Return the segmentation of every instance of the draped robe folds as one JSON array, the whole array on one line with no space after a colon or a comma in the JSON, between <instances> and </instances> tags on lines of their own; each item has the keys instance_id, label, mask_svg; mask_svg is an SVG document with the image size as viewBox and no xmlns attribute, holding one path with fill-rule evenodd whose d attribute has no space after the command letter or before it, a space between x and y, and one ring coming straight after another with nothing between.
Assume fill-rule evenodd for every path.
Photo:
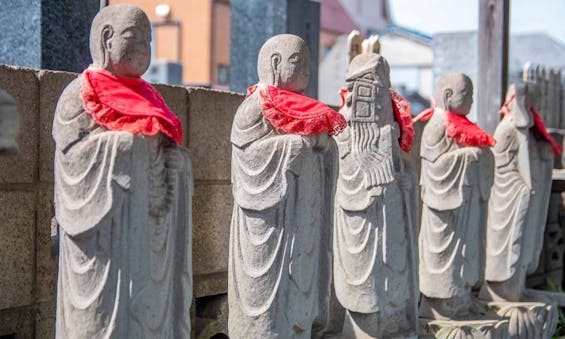
<instances>
[{"instance_id":1,"label":"draped robe folds","mask_svg":"<svg viewBox=\"0 0 565 339\"><path fill-rule=\"evenodd\" d=\"M484 256L481 252L484 245L484 225L486 221L486 210L492 178L492 155L488 148L460 147L446 134L443 111L437 109L423 131L421 150L422 161L420 182L423 203L421 227L419 237L419 260L420 292L428 297L446 299L453 297L464 297L470 294L471 287L478 285L483 277L481 272L484 262Z\"/></svg>"},{"instance_id":2,"label":"draped robe folds","mask_svg":"<svg viewBox=\"0 0 565 339\"><path fill-rule=\"evenodd\" d=\"M418 300L418 286L416 274L417 265L415 240L418 205L415 199L417 182L406 167L403 174L399 147L391 124L380 126L375 123L351 122L349 128L336 137L339 150L339 174L336 195L334 230L334 282L338 299L345 308L351 311L366 314L380 312L382 321L396 319L392 315L403 318L411 317L414 322L417 317L416 308Z\"/></svg>"},{"instance_id":3,"label":"draped robe folds","mask_svg":"<svg viewBox=\"0 0 565 339\"><path fill-rule=\"evenodd\" d=\"M487 229L487 257L485 277L487 281L500 282L511 280L523 286L527 274L536 270L543 243L543 237L547 214L547 206L549 202L553 156L550 144L543 140L536 139L529 128L519 128L514 124L512 116L507 115L499 124L495 132L497 143L493 149L495 157L495 174L489 206Z\"/></svg>"},{"instance_id":4,"label":"draped robe folds","mask_svg":"<svg viewBox=\"0 0 565 339\"><path fill-rule=\"evenodd\" d=\"M83 109L79 94L80 78L71 83L64 91L58 104L53 125L53 136L56 142L55 161L55 210L60 229L60 242L56 331L56 338L190 338L190 309L192 298L191 237L191 202L193 189L190 156L185 148L167 143L163 136L143 137L120 131L109 131L97 125ZM166 158L176 156L182 167L170 166ZM86 131L87 135L80 138L78 134ZM170 147L178 150L170 154Z\"/></svg>"},{"instance_id":5,"label":"draped robe folds","mask_svg":"<svg viewBox=\"0 0 565 339\"><path fill-rule=\"evenodd\" d=\"M313 150L311 138L297 135L279 135L264 118L255 93L243 102L236 113L232 131L232 178L234 205L231 226L229 256L229 334L231 338L310 338L312 326L316 319L327 318L327 305L330 291L331 219L327 212L331 211L335 172L334 158L335 146L329 137L329 149L321 152Z\"/></svg>"}]
</instances>

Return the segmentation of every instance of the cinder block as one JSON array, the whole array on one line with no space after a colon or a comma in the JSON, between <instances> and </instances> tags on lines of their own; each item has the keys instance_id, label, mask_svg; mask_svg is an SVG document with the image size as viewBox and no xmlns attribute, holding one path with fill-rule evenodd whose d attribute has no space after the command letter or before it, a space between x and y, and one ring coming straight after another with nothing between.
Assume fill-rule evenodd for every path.
<instances>
[{"instance_id":1,"label":"cinder block","mask_svg":"<svg viewBox=\"0 0 565 339\"><path fill-rule=\"evenodd\" d=\"M32 192L6 191L0 191L0 306L0 310L10 308L30 305L34 302L32 297L34 266L34 250L36 194Z\"/></svg>"},{"instance_id":2,"label":"cinder block","mask_svg":"<svg viewBox=\"0 0 565 339\"><path fill-rule=\"evenodd\" d=\"M36 239L37 243L36 262L36 282L35 289L37 301L51 303L55 302L57 280L58 264L57 258L52 255L51 250L52 246L51 241L51 235L50 228L51 220L54 214L53 195L53 188L51 183L42 183L39 190L37 220L37 224Z\"/></svg>"},{"instance_id":3,"label":"cinder block","mask_svg":"<svg viewBox=\"0 0 565 339\"><path fill-rule=\"evenodd\" d=\"M243 95L233 93L197 88L189 88L189 147L193 156L193 162L195 179L204 180L230 180L231 148L230 137L233 118L238 107L244 99Z\"/></svg>"},{"instance_id":4,"label":"cinder block","mask_svg":"<svg viewBox=\"0 0 565 339\"><path fill-rule=\"evenodd\" d=\"M188 111L189 103L188 94L187 90L183 87L163 84L154 84L154 87L159 91L166 103L169 107L179 118L181 120L184 133L183 134L183 143L186 145L188 141Z\"/></svg>"},{"instance_id":5,"label":"cinder block","mask_svg":"<svg viewBox=\"0 0 565 339\"><path fill-rule=\"evenodd\" d=\"M38 72L39 86L39 127L40 131L39 136L39 178L41 182L53 182L53 175L54 143L52 136L52 127L54 115L57 103L62 92L69 83L77 77L77 74L73 73L57 71L48 71L42 70Z\"/></svg>"},{"instance_id":6,"label":"cinder block","mask_svg":"<svg viewBox=\"0 0 565 339\"><path fill-rule=\"evenodd\" d=\"M0 156L0 183L32 183L36 180L36 176L38 163L38 125L39 103L39 86L35 71L31 69L16 67L5 65L0 65L0 89L2 89L15 99L17 104L20 121L20 128L17 140L20 151L18 155L12 155Z\"/></svg>"},{"instance_id":7,"label":"cinder block","mask_svg":"<svg viewBox=\"0 0 565 339\"><path fill-rule=\"evenodd\" d=\"M223 281L227 281L228 253L230 229L233 201L231 185L225 184L209 184L196 182L193 206L193 270L196 297L227 292L227 287ZM209 284L199 281L206 278L211 279Z\"/></svg>"}]
</instances>

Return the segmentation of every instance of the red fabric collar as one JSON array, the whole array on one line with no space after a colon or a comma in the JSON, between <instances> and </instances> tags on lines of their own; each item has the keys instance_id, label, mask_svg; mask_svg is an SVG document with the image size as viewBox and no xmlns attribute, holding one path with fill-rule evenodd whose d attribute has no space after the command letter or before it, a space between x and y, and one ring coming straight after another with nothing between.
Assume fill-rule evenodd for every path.
<instances>
[{"instance_id":1,"label":"red fabric collar","mask_svg":"<svg viewBox=\"0 0 565 339\"><path fill-rule=\"evenodd\" d=\"M392 104L395 119L400 127L399 145L402 150L407 153L411 150L414 139L415 132L413 126L410 103L406 99L394 91L390 89L390 93Z\"/></svg>"},{"instance_id":2,"label":"red fabric collar","mask_svg":"<svg viewBox=\"0 0 565 339\"><path fill-rule=\"evenodd\" d=\"M96 123L110 130L123 131L151 136L161 132L171 138L178 144L182 144L182 124L176 115L169 109L161 96L154 87L141 78L132 79L117 76L105 70L88 69L83 72L81 82L81 97L85 111L90 114Z\"/></svg>"},{"instance_id":3,"label":"red fabric collar","mask_svg":"<svg viewBox=\"0 0 565 339\"><path fill-rule=\"evenodd\" d=\"M532 127L535 137L539 139L543 139L547 141L551 144L553 152L555 156L559 156L562 151L562 146L557 143L556 141L547 130L543 121L541 117L534 106L530 106L529 108L532 114L534 125ZM509 109L510 102L515 99L515 94L512 94L509 99L505 101L500 110L500 113L504 115L511 115L512 113Z\"/></svg>"},{"instance_id":4,"label":"red fabric collar","mask_svg":"<svg viewBox=\"0 0 565 339\"><path fill-rule=\"evenodd\" d=\"M272 86L255 85L248 88L247 98L259 88L259 102L262 108L262 112L264 116L277 131L283 134L314 135L326 132L330 135L336 135L342 132L346 128L347 124L343 116L333 110L328 106L321 102L303 95L288 91Z\"/></svg>"},{"instance_id":5,"label":"red fabric collar","mask_svg":"<svg viewBox=\"0 0 565 339\"><path fill-rule=\"evenodd\" d=\"M447 111L445 115L445 124L447 135L453 139L457 144L464 147L468 146L475 147L489 147L494 145L496 141L493 137L474 123L469 120L466 116ZM425 110L413 119L413 121L428 121L433 115L436 109L432 107Z\"/></svg>"},{"instance_id":6,"label":"red fabric collar","mask_svg":"<svg viewBox=\"0 0 565 339\"><path fill-rule=\"evenodd\" d=\"M395 121L399 124L400 130L400 134L398 140L400 148L407 153L411 150L414 139L415 131L414 131L411 113L411 108L408 100L403 97L395 91L390 90L390 94L394 117ZM340 111L346 103L346 96L349 91L345 88L341 88L340 92L339 92L341 99Z\"/></svg>"}]
</instances>

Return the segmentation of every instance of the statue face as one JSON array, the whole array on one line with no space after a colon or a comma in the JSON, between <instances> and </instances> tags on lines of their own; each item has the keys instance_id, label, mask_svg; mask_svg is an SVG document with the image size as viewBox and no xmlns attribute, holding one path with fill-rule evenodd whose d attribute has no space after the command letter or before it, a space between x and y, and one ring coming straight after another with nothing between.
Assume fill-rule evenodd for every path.
<instances>
[{"instance_id":1,"label":"statue face","mask_svg":"<svg viewBox=\"0 0 565 339\"><path fill-rule=\"evenodd\" d=\"M276 71L278 72L279 78L278 87L289 91L301 93L305 90L308 84L310 75L310 55L306 45L301 45L292 52L286 55L281 55L281 59Z\"/></svg>"},{"instance_id":2,"label":"statue face","mask_svg":"<svg viewBox=\"0 0 565 339\"><path fill-rule=\"evenodd\" d=\"M150 64L151 50L150 44L151 40L151 29L149 21L146 17L141 17L137 16L134 21L127 20L123 26L119 24L112 27L114 30L112 35L105 42L105 46L108 57L108 70L115 74L125 77L135 78L139 77L146 72Z\"/></svg>"}]
</instances>

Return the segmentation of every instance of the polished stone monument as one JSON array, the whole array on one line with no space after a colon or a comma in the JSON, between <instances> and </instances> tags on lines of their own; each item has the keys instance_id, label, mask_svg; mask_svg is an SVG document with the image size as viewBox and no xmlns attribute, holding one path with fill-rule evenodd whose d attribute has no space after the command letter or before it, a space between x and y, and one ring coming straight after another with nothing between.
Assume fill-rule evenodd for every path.
<instances>
[{"instance_id":1,"label":"polished stone monument","mask_svg":"<svg viewBox=\"0 0 565 339\"><path fill-rule=\"evenodd\" d=\"M53 123L53 137L55 141L55 210L60 229L59 269L57 295L56 338L190 338L190 309L192 300L191 243L192 236L191 207L193 189L190 156L187 149L182 146L182 128L179 120L152 86L140 78L149 66L151 29L149 20L143 11L132 5L112 5L101 10L93 20L90 41L93 64L66 87L58 102Z\"/></svg>"},{"instance_id":2,"label":"polished stone monument","mask_svg":"<svg viewBox=\"0 0 565 339\"><path fill-rule=\"evenodd\" d=\"M336 138L339 151L339 178L336 192L333 247L334 267L334 281L337 298L347 311L342 336L346 338L375 338L408 337L418 335L418 312L417 247L416 243L418 222L417 178L402 156L402 152L409 150L411 144L403 143L402 134L407 133L413 137L410 112L404 112L408 120L401 120L396 94L391 92L388 62L377 52L376 39L366 40L363 44L354 37L350 41L350 62L346 78L347 88L341 112L347 117L349 127Z\"/></svg>"},{"instance_id":3,"label":"polished stone monument","mask_svg":"<svg viewBox=\"0 0 565 339\"><path fill-rule=\"evenodd\" d=\"M310 54L305 41L295 35L284 34L271 37L262 47L259 53L257 66L259 83L249 88L247 97L235 113L231 134L232 152L232 180L234 203L230 234L228 290L229 308L229 338L310 338L327 328L331 275L331 241L333 201L337 168L335 143L330 136L338 133L346 127L344 118L324 104L299 94L305 90L309 79Z\"/></svg>"}]
</instances>

